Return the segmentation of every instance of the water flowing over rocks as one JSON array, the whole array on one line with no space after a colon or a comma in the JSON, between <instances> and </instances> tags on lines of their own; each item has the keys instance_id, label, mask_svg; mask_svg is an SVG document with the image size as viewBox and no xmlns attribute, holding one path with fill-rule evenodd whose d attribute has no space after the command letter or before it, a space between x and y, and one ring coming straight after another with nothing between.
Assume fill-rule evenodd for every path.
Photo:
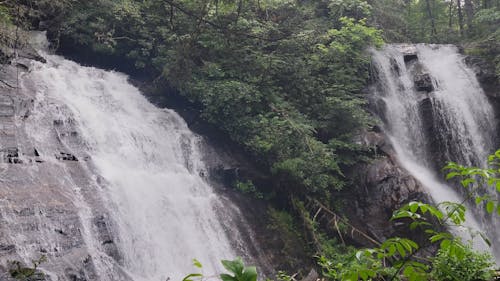
<instances>
[{"instance_id":1,"label":"water flowing over rocks","mask_svg":"<svg viewBox=\"0 0 500 281\"><path fill-rule=\"evenodd\" d=\"M467 56L465 60L468 66L470 66L476 75L477 79L481 85L484 92L488 97L491 103L495 109L497 128L497 132L500 132L500 77L497 76L494 65L477 56ZM497 148L500 147L500 139L499 137L495 144Z\"/></svg>"},{"instance_id":2,"label":"water flowing over rocks","mask_svg":"<svg viewBox=\"0 0 500 281\"><path fill-rule=\"evenodd\" d=\"M375 81L370 90L370 103L373 110L383 123L382 130L387 138L379 143L389 142L394 150L367 167L365 186L374 187L383 194L383 198L390 202L389 206L396 205L398 197L407 198L410 190L423 190L437 203L444 201L463 202L463 190L448 184L444 181L441 169L447 161L454 161L467 166L475 165L484 167L487 155L494 150L497 136L494 110L481 87L473 70L466 65L465 59L453 45L395 44L373 52L374 75ZM468 227L485 232L494 245L500 245L498 240L499 220L471 206L472 211L467 213L466 223ZM481 239L476 238L472 241L478 250L491 251L500 259L500 250L494 246L490 250ZM467 232L456 232L465 239L471 238ZM495 197L494 190L484 189L480 192L489 192ZM390 194L385 195L386 189L396 194L392 198ZM377 193L369 196L377 197Z\"/></svg>"},{"instance_id":3,"label":"water flowing over rocks","mask_svg":"<svg viewBox=\"0 0 500 281\"><path fill-rule=\"evenodd\" d=\"M464 59L468 66L470 66L475 73L478 80L487 96L495 100L495 102L499 102L500 98L500 83L499 79L496 75L494 65L490 63L488 63L483 59L476 56L468 56Z\"/></svg>"},{"instance_id":4,"label":"water flowing over rocks","mask_svg":"<svg viewBox=\"0 0 500 281\"><path fill-rule=\"evenodd\" d=\"M210 150L198 136L189 131L184 121L173 111L156 108L145 99L137 89L128 83L125 75L82 66L59 57L43 52L44 60L32 55L23 67L18 67L15 60L0 70L0 120L0 255L0 280L8 280L9 261L16 260L29 266L31 261L46 255L47 259L39 268L45 275L44 280L112 281L117 280L154 280L177 279L193 270L191 258L199 258L207 272L215 273L221 270L220 259L229 259L241 255L249 262L260 264L251 255L259 256L259 250L247 223L237 206L216 194L209 184L209 169L203 161ZM36 42L46 44L38 35Z\"/></svg>"},{"instance_id":5,"label":"water flowing over rocks","mask_svg":"<svg viewBox=\"0 0 500 281\"><path fill-rule=\"evenodd\" d=\"M90 256L91 248L85 236L91 233L95 233L94 247L116 259L120 259L114 240L109 228L109 213L103 208L106 204L99 196L99 186L92 182L93 167L88 163L56 160L74 160L75 156L65 152L71 149L72 144L84 142L75 134L66 135L60 131L67 130L68 126L61 127L49 116L36 115L37 107L50 107L54 112L67 110L50 102L38 102L36 87L30 80L24 78L30 73L23 68L17 68L13 65L4 65L0 73L0 78L4 83L0 87L0 149L2 156L0 160L1 181L0 200L0 272L1 280L7 280L11 261L15 260L24 262L29 266L31 260L39 259L42 255L49 258L41 267L50 269L45 280L97 280L95 257ZM25 57L42 61L39 55L33 54ZM55 276L50 272L60 272L62 276ZM22 62L28 66L32 63ZM123 275L124 280L130 279Z\"/></svg>"}]
</instances>

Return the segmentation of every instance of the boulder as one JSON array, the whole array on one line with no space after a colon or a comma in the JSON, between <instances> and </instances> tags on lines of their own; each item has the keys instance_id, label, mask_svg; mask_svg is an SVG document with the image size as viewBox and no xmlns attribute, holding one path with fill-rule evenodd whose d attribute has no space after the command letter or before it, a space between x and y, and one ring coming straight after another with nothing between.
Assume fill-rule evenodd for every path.
<instances>
[{"instance_id":1,"label":"boulder","mask_svg":"<svg viewBox=\"0 0 500 281\"><path fill-rule=\"evenodd\" d=\"M372 162L358 165L352 169L349 177L355 182L356 189L352 193L346 200L350 202L346 208L346 214L349 214L349 221L357 228L363 232L379 241L382 241L395 235L403 235L412 236L408 232L406 225L400 226L390 221L393 212L409 201L415 200L430 201L419 182L404 169L400 165L396 159L394 150L386 136L379 130L372 130L360 134L356 139L357 143L371 147L375 146L380 153ZM351 239L358 245L370 247L374 245L363 236L352 235Z\"/></svg>"},{"instance_id":2,"label":"boulder","mask_svg":"<svg viewBox=\"0 0 500 281\"><path fill-rule=\"evenodd\" d=\"M422 73L424 74L419 74L415 76L414 77L414 85L416 90L419 91L432 92L434 89L432 78L429 73Z\"/></svg>"},{"instance_id":3,"label":"boulder","mask_svg":"<svg viewBox=\"0 0 500 281\"><path fill-rule=\"evenodd\" d=\"M27 45L23 48L18 50L18 56L25 59L38 61L44 63L46 63L47 62L45 58L38 53L31 45Z\"/></svg>"},{"instance_id":4,"label":"boulder","mask_svg":"<svg viewBox=\"0 0 500 281\"><path fill-rule=\"evenodd\" d=\"M354 139L356 143L369 148L373 149L378 154L392 157L395 153L392 145L385 135L378 126L374 126L371 131L364 131L357 135Z\"/></svg>"},{"instance_id":5,"label":"boulder","mask_svg":"<svg viewBox=\"0 0 500 281\"><path fill-rule=\"evenodd\" d=\"M420 237L413 237L406 225L398 224L390 220L393 212L408 202L416 200L430 202L420 183L405 170L400 166L398 162L386 156L377 159L371 163L358 166L355 174L357 187L352 198L348 199L354 203L347 206L349 217L349 221L360 230L376 240L381 241L394 236L406 236L416 239ZM361 236L358 237L354 236L356 244L363 246L374 246L372 242Z\"/></svg>"}]
</instances>

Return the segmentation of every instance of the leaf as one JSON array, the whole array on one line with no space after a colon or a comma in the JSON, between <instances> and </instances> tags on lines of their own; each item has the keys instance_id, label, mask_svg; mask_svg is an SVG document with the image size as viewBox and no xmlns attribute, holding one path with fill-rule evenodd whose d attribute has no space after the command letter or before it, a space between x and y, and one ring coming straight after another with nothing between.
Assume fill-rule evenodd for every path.
<instances>
[{"instance_id":1,"label":"leaf","mask_svg":"<svg viewBox=\"0 0 500 281\"><path fill-rule=\"evenodd\" d=\"M366 280L368 279L368 275L365 271L361 270L359 273L359 277L360 276L362 280Z\"/></svg>"},{"instance_id":2,"label":"leaf","mask_svg":"<svg viewBox=\"0 0 500 281\"><path fill-rule=\"evenodd\" d=\"M390 245L388 248L387 255L389 256L393 256L395 254L396 250L396 249L395 245Z\"/></svg>"},{"instance_id":3,"label":"leaf","mask_svg":"<svg viewBox=\"0 0 500 281\"><path fill-rule=\"evenodd\" d=\"M236 275L240 275L242 274L244 269L244 265L242 259L238 257L238 258L232 261L226 260L222 260L221 263L223 264L224 268L228 270L230 272L235 274Z\"/></svg>"},{"instance_id":4,"label":"leaf","mask_svg":"<svg viewBox=\"0 0 500 281\"><path fill-rule=\"evenodd\" d=\"M500 158L500 149L496 151L494 155L498 158Z\"/></svg>"},{"instance_id":5,"label":"leaf","mask_svg":"<svg viewBox=\"0 0 500 281\"><path fill-rule=\"evenodd\" d=\"M249 267L245 267L244 271L241 277L238 281L256 281L257 279L257 271L255 266L251 266Z\"/></svg>"},{"instance_id":6,"label":"leaf","mask_svg":"<svg viewBox=\"0 0 500 281\"><path fill-rule=\"evenodd\" d=\"M412 213L414 213L418 210L419 206L417 202L410 202L409 204L409 208Z\"/></svg>"},{"instance_id":7,"label":"leaf","mask_svg":"<svg viewBox=\"0 0 500 281\"><path fill-rule=\"evenodd\" d=\"M416 229L420 224L421 226L420 222L416 221L412 222L409 226L410 230L413 230Z\"/></svg>"},{"instance_id":8,"label":"leaf","mask_svg":"<svg viewBox=\"0 0 500 281\"><path fill-rule=\"evenodd\" d=\"M202 264L196 259L193 259L193 265L198 268L202 268Z\"/></svg>"},{"instance_id":9,"label":"leaf","mask_svg":"<svg viewBox=\"0 0 500 281\"><path fill-rule=\"evenodd\" d=\"M230 275L226 274L220 274L220 277L222 281L239 281L236 278Z\"/></svg>"},{"instance_id":10,"label":"leaf","mask_svg":"<svg viewBox=\"0 0 500 281\"><path fill-rule=\"evenodd\" d=\"M487 236L482 232L479 232L479 234L485 243L490 247L492 246L491 243L491 242Z\"/></svg>"},{"instance_id":11,"label":"leaf","mask_svg":"<svg viewBox=\"0 0 500 281\"><path fill-rule=\"evenodd\" d=\"M358 279L358 272L352 272L350 273L349 273L347 277L347 281L357 281Z\"/></svg>"},{"instance_id":12,"label":"leaf","mask_svg":"<svg viewBox=\"0 0 500 281\"><path fill-rule=\"evenodd\" d=\"M465 179L461 181L461 185L465 188L466 188L472 183L475 181L473 178L468 178L466 179Z\"/></svg>"},{"instance_id":13,"label":"leaf","mask_svg":"<svg viewBox=\"0 0 500 281\"><path fill-rule=\"evenodd\" d=\"M457 172L451 172L446 175L446 180L448 180L455 177L461 175Z\"/></svg>"},{"instance_id":14,"label":"leaf","mask_svg":"<svg viewBox=\"0 0 500 281\"><path fill-rule=\"evenodd\" d=\"M181 280L184 281L192 281L194 280L190 278L195 277L202 277L203 275L199 273L194 273L190 274L186 276Z\"/></svg>"},{"instance_id":15,"label":"leaf","mask_svg":"<svg viewBox=\"0 0 500 281\"><path fill-rule=\"evenodd\" d=\"M486 208L487 212L491 214L493 211L495 207L495 203L493 201L489 201L486 206Z\"/></svg>"},{"instance_id":16,"label":"leaf","mask_svg":"<svg viewBox=\"0 0 500 281\"><path fill-rule=\"evenodd\" d=\"M443 250L449 249L449 248L451 244L451 240L447 239L443 240L440 244L440 248Z\"/></svg>"},{"instance_id":17,"label":"leaf","mask_svg":"<svg viewBox=\"0 0 500 281\"><path fill-rule=\"evenodd\" d=\"M454 237L450 234L445 232L441 232L432 236L430 239L431 242L434 243L441 240L446 239L451 239Z\"/></svg>"},{"instance_id":18,"label":"leaf","mask_svg":"<svg viewBox=\"0 0 500 281\"><path fill-rule=\"evenodd\" d=\"M411 266L406 266L404 270L403 271L403 275L410 279L411 279L411 277L414 273L414 268Z\"/></svg>"},{"instance_id":19,"label":"leaf","mask_svg":"<svg viewBox=\"0 0 500 281\"><path fill-rule=\"evenodd\" d=\"M400 243L396 243L395 245L399 254L400 254L400 256L404 258L406 256L406 252L404 248Z\"/></svg>"},{"instance_id":20,"label":"leaf","mask_svg":"<svg viewBox=\"0 0 500 281\"><path fill-rule=\"evenodd\" d=\"M484 197L476 197L475 201L476 205L481 203L484 199Z\"/></svg>"},{"instance_id":21,"label":"leaf","mask_svg":"<svg viewBox=\"0 0 500 281\"><path fill-rule=\"evenodd\" d=\"M362 250L358 251L357 251L355 255L355 256L357 260L361 260L362 255L363 255L366 253Z\"/></svg>"}]
</instances>

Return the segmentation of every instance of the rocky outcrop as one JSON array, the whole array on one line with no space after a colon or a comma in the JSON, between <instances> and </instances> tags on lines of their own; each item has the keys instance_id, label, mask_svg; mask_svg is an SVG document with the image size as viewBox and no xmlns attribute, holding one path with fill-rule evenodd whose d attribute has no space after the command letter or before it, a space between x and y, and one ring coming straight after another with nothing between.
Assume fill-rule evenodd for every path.
<instances>
[{"instance_id":1,"label":"rocky outcrop","mask_svg":"<svg viewBox=\"0 0 500 281\"><path fill-rule=\"evenodd\" d=\"M397 235L407 234L408 230L406 226L402 226L390 221L390 219L394 211L406 203L415 200L429 201L429 200L419 182L413 177L397 162L393 148L386 136L378 129L362 132L356 139L357 143L373 149L376 153L376 157L372 162L358 165L353 170L351 177L355 183L356 188L349 198L354 203L347 205L350 222L359 229L379 241L383 241L388 238ZM374 246L371 242L361 237L354 237L357 244L365 246Z\"/></svg>"},{"instance_id":2,"label":"rocky outcrop","mask_svg":"<svg viewBox=\"0 0 500 281\"><path fill-rule=\"evenodd\" d=\"M417 55L415 54L410 61L406 59L407 55L405 55L405 62L407 68L409 72L413 78L414 87L416 91L420 92L429 93L435 90L433 78L432 77L426 68L422 65L418 59Z\"/></svg>"},{"instance_id":3,"label":"rocky outcrop","mask_svg":"<svg viewBox=\"0 0 500 281\"><path fill-rule=\"evenodd\" d=\"M118 269L121 259L112 230L113 221L109 217L100 194L105 185L92 175L93 167L88 156L79 148L83 142L74 126L69 122L59 120L55 116L64 116L65 108L53 101L38 99L36 88L26 77L33 60L46 61L32 49L26 47L17 60L12 60L0 69L0 161L0 272L0 280L11 280L8 271L13 266L11 261L18 261L30 267L32 261L44 256L48 259L40 265L46 276L35 280L97 280L96 269L103 264L103 257L117 268L113 274L121 280L131 280ZM37 112L36 108L48 108Z\"/></svg>"},{"instance_id":4,"label":"rocky outcrop","mask_svg":"<svg viewBox=\"0 0 500 281\"><path fill-rule=\"evenodd\" d=\"M473 69L479 82L484 90L485 94L496 102L500 102L500 79L496 76L494 65L491 63L489 63L482 58L475 56L467 56L465 60L466 64Z\"/></svg>"},{"instance_id":5,"label":"rocky outcrop","mask_svg":"<svg viewBox=\"0 0 500 281\"><path fill-rule=\"evenodd\" d=\"M416 90L419 91L431 92L435 89L434 88L430 74L426 73L422 73L424 74L418 74L414 76L414 82Z\"/></svg>"},{"instance_id":6,"label":"rocky outcrop","mask_svg":"<svg viewBox=\"0 0 500 281\"><path fill-rule=\"evenodd\" d=\"M485 93L488 97L491 103L495 109L497 124L497 132L500 132L500 77L498 77L496 73L494 63L488 62L482 58L477 56L467 56L465 60L468 66L472 68L475 73L478 80ZM496 147L500 145L500 140L495 143Z\"/></svg>"}]
</instances>

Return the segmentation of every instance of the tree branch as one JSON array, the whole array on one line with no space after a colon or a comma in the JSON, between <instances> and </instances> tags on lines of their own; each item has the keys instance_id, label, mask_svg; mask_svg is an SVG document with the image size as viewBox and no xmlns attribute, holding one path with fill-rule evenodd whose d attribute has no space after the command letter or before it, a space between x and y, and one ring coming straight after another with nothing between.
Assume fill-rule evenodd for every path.
<instances>
[{"instance_id":1,"label":"tree branch","mask_svg":"<svg viewBox=\"0 0 500 281\"><path fill-rule=\"evenodd\" d=\"M259 36L235 30L230 30L227 26L223 26L208 20L181 6L180 4L176 3L172 0L165 0L170 6L175 8L184 14L188 16L206 24L224 33L230 33L243 36L250 38L257 39L270 42L274 42L282 40L287 38L290 36L286 36L274 39Z\"/></svg>"}]
</instances>

